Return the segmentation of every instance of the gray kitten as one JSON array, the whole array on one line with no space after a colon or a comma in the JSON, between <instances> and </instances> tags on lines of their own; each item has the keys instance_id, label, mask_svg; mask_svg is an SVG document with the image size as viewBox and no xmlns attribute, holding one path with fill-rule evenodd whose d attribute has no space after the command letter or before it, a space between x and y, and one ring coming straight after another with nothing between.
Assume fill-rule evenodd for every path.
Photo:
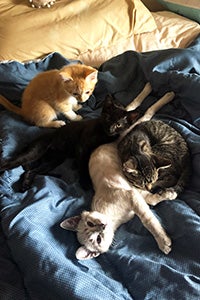
<instances>
[{"instance_id":1,"label":"gray kitten","mask_svg":"<svg viewBox=\"0 0 200 300\"><path fill-rule=\"evenodd\" d=\"M178 194L182 192L188 181L191 171L191 162L189 148L183 136L173 128L167 124L159 120L152 120L136 125L118 144L119 157L121 158L124 174L133 185L139 188L155 193L161 192L167 188L171 189Z\"/></svg>"}]
</instances>

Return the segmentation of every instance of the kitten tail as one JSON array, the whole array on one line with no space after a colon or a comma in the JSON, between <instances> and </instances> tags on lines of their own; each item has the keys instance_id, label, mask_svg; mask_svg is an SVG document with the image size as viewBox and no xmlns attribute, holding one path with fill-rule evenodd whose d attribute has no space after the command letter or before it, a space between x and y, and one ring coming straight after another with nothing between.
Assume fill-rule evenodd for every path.
<instances>
[{"instance_id":1,"label":"kitten tail","mask_svg":"<svg viewBox=\"0 0 200 300\"><path fill-rule=\"evenodd\" d=\"M22 111L21 108L20 108L13 104L11 102L1 95L0 96L0 104L10 111L15 113L19 115L22 115Z\"/></svg>"}]
</instances>

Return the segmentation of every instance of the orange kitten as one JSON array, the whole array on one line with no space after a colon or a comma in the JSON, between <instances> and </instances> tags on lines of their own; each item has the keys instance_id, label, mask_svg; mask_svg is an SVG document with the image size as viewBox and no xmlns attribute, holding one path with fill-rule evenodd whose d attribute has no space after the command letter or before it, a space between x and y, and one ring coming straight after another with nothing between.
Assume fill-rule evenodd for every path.
<instances>
[{"instance_id":1,"label":"orange kitten","mask_svg":"<svg viewBox=\"0 0 200 300\"><path fill-rule=\"evenodd\" d=\"M79 120L83 118L74 112L82 107L79 103L87 101L93 92L97 81L97 70L89 66L77 64L65 66L59 70L53 70L42 72L32 79L25 89L22 96L22 104L21 108L14 105L1 95L0 98L0 103L9 110L21 116L30 123L42 127L60 127L66 124L65 122L57 119L57 114L62 113L68 120Z\"/></svg>"}]
</instances>

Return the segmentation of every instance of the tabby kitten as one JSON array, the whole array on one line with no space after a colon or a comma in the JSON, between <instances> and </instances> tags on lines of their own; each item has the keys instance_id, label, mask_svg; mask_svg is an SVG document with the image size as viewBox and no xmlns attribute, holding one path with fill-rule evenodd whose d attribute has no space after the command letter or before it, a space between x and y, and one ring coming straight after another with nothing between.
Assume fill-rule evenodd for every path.
<instances>
[{"instance_id":1,"label":"tabby kitten","mask_svg":"<svg viewBox=\"0 0 200 300\"><path fill-rule=\"evenodd\" d=\"M25 89L22 96L22 104L21 108L14 105L2 96L0 96L0 103L9 110L23 117L28 122L37 126L46 127L60 127L66 124L65 122L57 119L59 113L62 113L68 120L79 120L83 118L75 113L75 112L81 108L81 103L86 102L93 92L97 81L97 70L89 66L78 64L73 64L62 67L60 70L53 70L42 72L32 79Z\"/></svg>"},{"instance_id":2,"label":"tabby kitten","mask_svg":"<svg viewBox=\"0 0 200 300\"><path fill-rule=\"evenodd\" d=\"M116 142L99 146L91 155L89 163L89 170L95 192L91 206L91 211L83 211L80 215L68 218L59 224L64 229L76 231L78 240L82 246L76 252L77 259L89 259L95 257L107 251L113 242L114 233L120 225L132 219L136 213L143 224L151 233L154 237L160 249L167 255L171 250L171 240L166 233L159 221L150 209L147 203L156 204L166 199L173 200L177 195L171 191L165 191L160 194L155 194L133 187L123 174L121 166Z\"/></svg>"},{"instance_id":3,"label":"tabby kitten","mask_svg":"<svg viewBox=\"0 0 200 300\"><path fill-rule=\"evenodd\" d=\"M178 194L182 192L189 178L191 167L190 152L187 144L182 135L169 125L159 120L153 120L145 122L139 124L130 131L118 144L119 155L121 160L124 174L133 185L139 188L155 193L161 192L167 188L171 189Z\"/></svg>"}]
</instances>

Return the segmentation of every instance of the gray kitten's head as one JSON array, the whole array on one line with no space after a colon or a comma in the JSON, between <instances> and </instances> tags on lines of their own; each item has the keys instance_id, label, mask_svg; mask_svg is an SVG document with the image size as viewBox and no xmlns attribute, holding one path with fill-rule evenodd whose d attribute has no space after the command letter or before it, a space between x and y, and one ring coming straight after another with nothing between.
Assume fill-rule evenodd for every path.
<instances>
[{"instance_id":1,"label":"gray kitten's head","mask_svg":"<svg viewBox=\"0 0 200 300\"><path fill-rule=\"evenodd\" d=\"M125 175L129 182L130 182L135 186L139 188L144 190L153 191L154 186L157 181L158 181L160 174L160 172L164 169L168 168L171 166L169 162L165 160L166 161L156 158L154 155L150 156L144 154L140 154L140 155L131 156L126 160L122 163L122 167L124 175Z\"/></svg>"},{"instance_id":2,"label":"gray kitten's head","mask_svg":"<svg viewBox=\"0 0 200 300\"><path fill-rule=\"evenodd\" d=\"M76 251L76 259L88 259L99 256L102 253L106 252L109 248L112 243L113 239L114 233L109 221L106 216L96 211L89 212L84 210L81 215L65 219L60 225L63 229L69 230L76 231L78 240L82 246Z\"/></svg>"},{"instance_id":3,"label":"gray kitten's head","mask_svg":"<svg viewBox=\"0 0 200 300\"><path fill-rule=\"evenodd\" d=\"M157 181L158 177L158 170L149 158L144 156L131 156L127 161L123 162L122 166L124 175L127 177L128 181L132 183L135 186L141 189L150 191L152 187L153 184Z\"/></svg>"}]
</instances>

